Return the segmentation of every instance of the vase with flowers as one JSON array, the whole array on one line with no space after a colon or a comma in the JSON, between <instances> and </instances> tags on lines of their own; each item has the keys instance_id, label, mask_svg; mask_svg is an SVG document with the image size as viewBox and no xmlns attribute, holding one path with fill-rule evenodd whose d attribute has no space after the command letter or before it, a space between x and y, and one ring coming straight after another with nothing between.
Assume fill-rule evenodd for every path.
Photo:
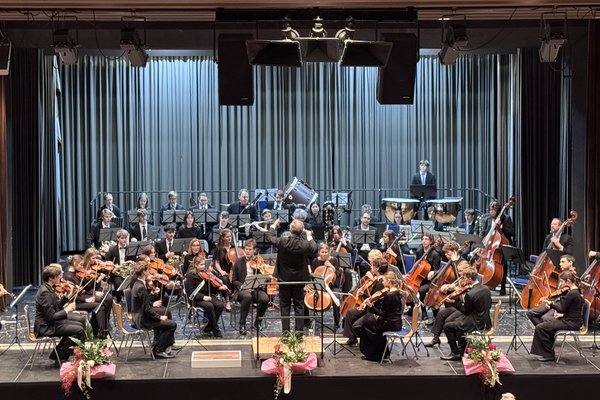
<instances>
[{"instance_id":1,"label":"vase with flowers","mask_svg":"<svg viewBox=\"0 0 600 400\"><path fill-rule=\"evenodd\" d=\"M261 366L262 373L275 374L276 378L274 393L274 398L278 399L279 394L283 391L287 395L291 390L291 378L293 373L298 374L315 369L317 366L317 358L314 352L309 354L304 351L302 333L297 332L285 331L282 336L274 347L274 353L272 357L264 361Z\"/></svg>"},{"instance_id":2,"label":"vase with flowers","mask_svg":"<svg viewBox=\"0 0 600 400\"><path fill-rule=\"evenodd\" d=\"M504 354L498 350L496 345L492 342L492 338L484 334L476 332L467 335L468 343L465 355L463 358L463 363L466 375L478 373L484 384L489 387L493 387L497 384L501 384L500 379L500 372L514 372L514 368Z\"/></svg>"},{"instance_id":3,"label":"vase with flowers","mask_svg":"<svg viewBox=\"0 0 600 400\"><path fill-rule=\"evenodd\" d=\"M75 381L85 397L90 400L92 386L90 380L112 377L115 375L116 366L110 360L112 353L108 347L106 340L94 339L91 325L87 321L85 329L85 341L81 341L76 338L70 337L75 343L73 350L73 355L69 362L63 363L60 370L61 384L64 391L67 395L71 393L73 384Z\"/></svg>"}]
</instances>

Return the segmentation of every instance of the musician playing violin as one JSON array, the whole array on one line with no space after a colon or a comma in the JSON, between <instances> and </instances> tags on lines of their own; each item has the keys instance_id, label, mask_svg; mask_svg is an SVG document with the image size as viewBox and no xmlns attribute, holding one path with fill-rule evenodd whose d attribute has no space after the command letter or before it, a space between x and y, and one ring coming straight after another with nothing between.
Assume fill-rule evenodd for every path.
<instances>
[{"instance_id":1,"label":"musician playing violin","mask_svg":"<svg viewBox=\"0 0 600 400\"><path fill-rule=\"evenodd\" d=\"M392 272L387 272L383 275L382 282L384 289L380 292L365 300L364 305L366 313L353 324L353 329L360 338L360 350L363 354L362 359L376 362L380 361L386 348L386 340L381 333L388 331L398 331L402 329L402 297L399 288L399 281L397 276Z\"/></svg>"},{"instance_id":2,"label":"musician playing violin","mask_svg":"<svg viewBox=\"0 0 600 400\"><path fill-rule=\"evenodd\" d=\"M204 314L208 321L204 329L204 333L208 334L212 333L217 338L221 338L223 335L218 325L218 321L225 307L223 303L217 296L220 293L224 293L229 289L222 283L218 288L215 282L219 283L219 279L213 274L212 263L206 264L206 259L203 255L199 255L194 258L192 263L188 269L184 283L187 295L191 296L200 284L204 284L194 298L188 299L194 307L200 307L204 310Z\"/></svg>"},{"instance_id":3,"label":"musician playing violin","mask_svg":"<svg viewBox=\"0 0 600 400\"><path fill-rule=\"evenodd\" d=\"M552 308L548 308L545 302L541 302L541 303L527 311L527 316L534 325L535 326L543 322L553 321L560 317L562 317ZM560 257L559 269L560 268L560 273L568 271L577 274L574 266L575 258L569 254L565 254ZM558 289L560 292L554 299L555 302L560 302L567 293L562 291L560 285Z\"/></svg>"},{"instance_id":4,"label":"musician playing violin","mask_svg":"<svg viewBox=\"0 0 600 400\"><path fill-rule=\"evenodd\" d=\"M238 255L237 250L233 246L233 232L229 229L221 229L220 236L213 253L214 267L214 272L231 290L231 281L233 264ZM228 297L225 302L225 308L227 312L231 311L230 299Z\"/></svg>"},{"instance_id":5,"label":"musician playing violin","mask_svg":"<svg viewBox=\"0 0 600 400\"><path fill-rule=\"evenodd\" d=\"M481 284L477 281L477 270L473 267L463 272L460 283L462 290L454 293L464 292L454 300L453 306L459 310L462 314L452 321L444 323L444 332L447 338L451 350L450 354L441 357L442 360L456 361L460 361L465 350L466 346L466 338L465 334L474 331L485 331L491 327L490 309L492 301L490 289L486 286Z\"/></svg>"},{"instance_id":6,"label":"musician playing violin","mask_svg":"<svg viewBox=\"0 0 600 400\"><path fill-rule=\"evenodd\" d=\"M479 234L480 237L484 238L492 228L494 220L496 221L496 226L499 227L506 238L509 242L509 245L513 243L513 237L515 233L514 224L512 218L505 213L498 219L498 216L502 208L501 204L497 201L493 201L489 204L488 213L482 216L480 221ZM508 269L507 261L503 260L503 276L500 285L501 285L500 294L501 296L506 295L506 281Z\"/></svg>"},{"instance_id":7,"label":"musician playing violin","mask_svg":"<svg viewBox=\"0 0 600 400\"><path fill-rule=\"evenodd\" d=\"M409 254L410 250L406 244L407 243L401 243L399 239L397 239L393 230L388 229L382 233L382 242L379 247L379 249L384 255L389 264L397 266L404 275L406 273L402 256L402 254Z\"/></svg>"},{"instance_id":8,"label":"musician playing violin","mask_svg":"<svg viewBox=\"0 0 600 400\"><path fill-rule=\"evenodd\" d=\"M93 316L90 321L93 331L95 337L102 339L106 338L109 326L109 322L113 299L111 294L104 294L100 281L106 278L106 275L97 272L90 268L87 272L83 266L83 257L80 255L73 255L68 258L68 269L64 274L64 279L73 283L76 288L79 292L75 298L76 310L89 312L93 313L103 299L102 305Z\"/></svg>"},{"instance_id":9,"label":"musician playing violin","mask_svg":"<svg viewBox=\"0 0 600 400\"><path fill-rule=\"evenodd\" d=\"M564 297L560 302L553 302L549 299L541 299L546 308L555 310L562 316L553 321L547 321L536 325L531 350L531 354L540 356L537 361L554 361L555 357L554 351L555 333L559 330L575 330L580 328L582 324L582 309L584 300L577 284L578 279L576 274L570 271L566 271L559 274L560 286L568 288Z\"/></svg>"},{"instance_id":10,"label":"musician playing violin","mask_svg":"<svg viewBox=\"0 0 600 400\"><path fill-rule=\"evenodd\" d=\"M84 326L82 322L68 319L68 314L75 310L76 306L74 302L67 303L67 298L63 297L60 302L55 293L54 286L59 285L63 275L61 264L51 264L43 268L42 275L42 284L39 288L35 298L35 303L36 311L34 329L36 336L43 336L60 337L62 338L57 347L57 351L59 359L57 359L55 352L51 352L50 358L55 360L55 366L59 367L59 361L66 361L72 354L72 347L76 344L69 338L74 337L82 341L85 339Z\"/></svg>"},{"instance_id":11,"label":"musician playing violin","mask_svg":"<svg viewBox=\"0 0 600 400\"><path fill-rule=\"evenodd\" d=\"M268 307L269 297L266 292L266 287L262 287L254 289L241 289L247 277L253 275L262 273L261 269L262 265L258 264L259 262L263 263L264 261L255 257L256 243L255 239L247 239L244 245L244 256L237 259L233 266L232 274L233 284L235 291L234 297L240 304L239 334L244 335L247 333L246 324L247 315L253 302L257 304L257 312L253 325L256 329L260 321L259 318L264 316Z\"/></svg>"},{"instance_id":12,"label":"musician playing violin","mask_svg":"<svg viewBox=\"0 0 600 400\"><path fill-rule=\"evenodd\" d=\"M563 232L558 238L554 235L561 229L562 221L558 218L553 218L550 224L550 233L546 237L543 245L543 249L551 248L556 250L561 251L567 254L573 254L573 242L572 237L568 234Z\"/></svg>"}]
</instances>

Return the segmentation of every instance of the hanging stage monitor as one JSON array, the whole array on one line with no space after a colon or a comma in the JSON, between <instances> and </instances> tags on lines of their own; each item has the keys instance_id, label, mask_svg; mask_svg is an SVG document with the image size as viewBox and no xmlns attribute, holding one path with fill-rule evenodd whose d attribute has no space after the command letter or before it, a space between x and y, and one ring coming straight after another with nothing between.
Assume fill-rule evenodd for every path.
<instances>
[{"instance_id":1,"label":"hanging stage monitor","mask_svg":"<svg viewBox=\"0 0 600 400\"><path fill-rule=\"evenodd\" d=\"M299 41L285 39L283 40L250 40L246 42L248 60L251 65L289 66L294 67L301 67L302 63L302 59L300 45Z\"/></svg>"},{"instance_id":2,"label":"hanging stage monitor","mask_svg":"<svg viewBox=\"0 0 600 400\"><path fill-rule=\"evenodd\" d=\"M379 70L377 92L377 99L380 104L413 104L414 100L414 91L416 75L416 67L418 59L419 46L417 36L411 33L388 33L381 35L386 42L391 42L393 46L387 65Z\"/></svg>"},{"instance_id":3,"label":"hanging stage monitor","mask_svg":"<svg viewBox=\"0 0 600 400\"><path fill-rule=\"evenodd\" d=\"M254 101L254 94L253 71L252 67L249 63L246 53L246 41L253 38L253 34L220 34L218 40L218 79L219 105L253 105Z\"/></svg>"}]
</instances>

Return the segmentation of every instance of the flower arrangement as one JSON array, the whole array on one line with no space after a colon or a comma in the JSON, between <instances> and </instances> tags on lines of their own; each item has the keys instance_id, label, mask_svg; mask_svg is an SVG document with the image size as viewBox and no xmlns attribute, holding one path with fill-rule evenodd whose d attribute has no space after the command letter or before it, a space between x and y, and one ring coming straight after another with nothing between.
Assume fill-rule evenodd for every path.
<instances>
[{"instance_id":1,"label":"flower arrangement","mask_svg":"<svg viewBox=\"0 0 600 400\"><path fill-rule=\"evenodd\" d=\"M61 381L61 385L66 395L71 393L72 386L75 381L86 398L90 400L91 381L92 377L97 378L101 378L114 376L115 372L115 366L110 360L112 353L107 346L106 340L102 340L94 339L91 325L87 321L85 329L86 340L83 342L74 337L70 337L75 343L73 354L69 362L63 363L60 371Z\"/></svg>"},{"instance_id":2,"label":"flower arrangement","mask_svg":"<svg viewBox=\"0 0 600 400\"><path fill-rule=\"evenodd\" d=\"M478 332L474 332L467 335L469 344L466 350L466 355L463 359L463 362L467 376L478 372L485 386L493 387L497 384L501 384L500 379L499 372L514 372L514 368L502 353L497 348L489 336L483 334Z\"/></svg>"},{"instance_id":3,"label":"flower arrangement","mask_svg":"<svg viewBox=\"0 0 600 400\"><path fill-rule=\"evenodd\" d=\"M302 333L297 332L285 331L282 336L274 347L274 352L273 357L262 363L261 370L266 373L275 374L276 380L274 390L274 398L277 400L282 390L287 394L291 391L291 377L292 373L301 373L315 369L317 366L317 359L314 353L307 354L304 350Z\"/></svg>"},{"instance_id":4,"label":"flower arrangement","mask_svg":"<svg viewBox=\"0 0 600 400\"><path fill-rule=\"evenodd\" d=\"M114 241L103 241L100 246L98 250L102 257L105 257L108 252L110 249L112 247L116 245L116 242Z\"/></svg>"}]
</instances>

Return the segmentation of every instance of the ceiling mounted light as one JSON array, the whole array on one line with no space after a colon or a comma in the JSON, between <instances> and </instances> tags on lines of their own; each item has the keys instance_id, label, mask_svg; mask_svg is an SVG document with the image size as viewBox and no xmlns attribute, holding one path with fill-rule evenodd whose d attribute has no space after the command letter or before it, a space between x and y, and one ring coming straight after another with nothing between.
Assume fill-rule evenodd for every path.
<instances>
[{"instance_id":1,"label":"ceiling mounted light","mask_svg":"<svg viewBox=\"0 0 600 400\"><path fill-rule=\"evenodd\" d=\"M555 62L559 54L561 47L567 42L566 29L566 13L565 16L564 25L552 24L546 20L543 13L540 24L540 47L539 52L540 62Z\"/></svg>"},{"instance_id":2,"label":"ceiling mounted light","mask_svg":"<svg viewBox=\"0 0 600 400\"><path fill-rule=\"evenodd\" d=\"M456 14L451 16L442 16L442 47L438 55L441 63L445 65L450 65L454 64L460 53L468 44L468 39L466 25L466 16L463 15L463 21L453 23L448 18L455 18Z\"/></svg>"},{"instance_id":3,"label":"ceiling mounted light","mask_svg":"<svg viewBox=\"0 0 600 400\"><path fill-rule=\"evenodd\" d=\"M72 39L69 33L69 29L58 29L53 32L53 47L55 52L59 57L63 64L72 65L77 63L78 53L77 49L79 46L77 39Z\"/></svg>"},{"instance_id":4,"label":"ceiling mounted light","mask_svg":"<svg viewBox=\"0 0 600 400\"><path fill-rule=\"evenodd\" d=\"M246 41L246 47L249 63L253 65L287 66L298 67L302 66L302 58L300 46L300 42L296 40L299 36L298 32L290 27L289 21L285 21L282 31L284 39L280 40L252 40Z\"/></svg>"},{"instance_id":5,"label":"ceiling mounted light","mask_svg":"<svg viewBox=\"0 0 600 400\"><path fill-rule=\"evenodd\" d=\"M145 50L145 30L144 33L144 41L140 38L135 28L122 28L121 33L120 47L126 54L132 67L145 67L148 59L148 56Z\"/></svg>"},{"instance_id":6,"label":"ceiling mounted light","mask_svg":"<svg viewBox=\"0 0 600 400\"><path fill-rule=\"evenodd\" d=\"M339 59L339 55L340 41L337 37L333 38L327 38L327 32L323 26L323 19L319 17L314 19L314 25L308 38L300 38L296 39L301 43L303 61L308 62L337 62Z\"/></svg>"},{"instance_id":7,"label":"ceiling mounted light","mask_svg":"<svg viewBox=\"0 0 600 400\"><path fill-rule=\"evenodd\" d=\"M336 33L336 38L341 41L342 50L340 60L340 65L344 67L385 67L388 61L392 48L393 44L389 42L379 41L360 41L352 39L354 35L355 31L352 18L347 20L347 26Z\"/></svg>"}]
</instances>

